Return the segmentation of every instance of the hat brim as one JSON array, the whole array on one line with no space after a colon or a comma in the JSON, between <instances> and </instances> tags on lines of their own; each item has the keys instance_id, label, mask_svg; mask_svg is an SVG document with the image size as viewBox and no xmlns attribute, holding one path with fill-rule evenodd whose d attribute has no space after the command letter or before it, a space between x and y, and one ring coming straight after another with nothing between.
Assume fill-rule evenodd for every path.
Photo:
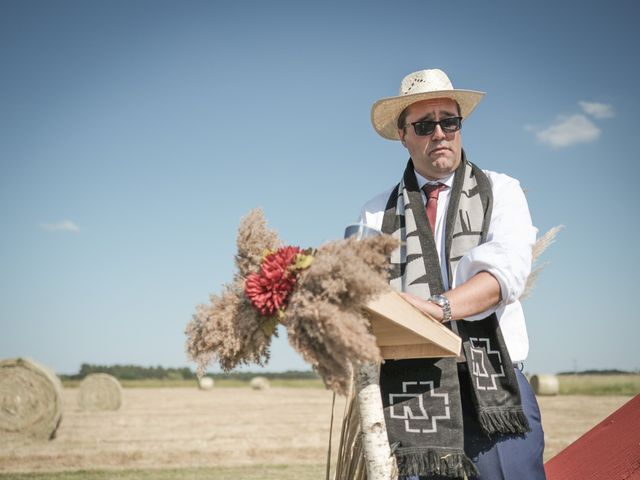
<instances>
[{"instance_id":1,"label":"hat brim","mask_svg":"<svg viewBox=\"0 0 640 480\"><path fill-rule=\"evenodd\" d=\"M374 129L383 137L390 140L399 140L397 121L402 111L410 105L419 101L436 98L450 98L456 101L459 105L463 119L468 117L485 95L485 92L469 90L459 90L443 90L419 93L394 97L384 98L374 103L371 112L371 119Z\"/></svg>"}]
</instances>

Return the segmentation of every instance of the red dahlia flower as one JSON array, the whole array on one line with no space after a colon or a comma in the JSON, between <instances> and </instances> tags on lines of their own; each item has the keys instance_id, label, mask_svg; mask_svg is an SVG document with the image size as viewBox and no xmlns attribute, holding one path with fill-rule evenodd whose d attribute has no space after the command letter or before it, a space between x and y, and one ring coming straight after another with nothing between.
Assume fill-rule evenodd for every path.
<instances>
[{"instance_id":1,"label":"red dahlia flower","mask_svg":"<svg viewBox=\"0 0 640 480\"><path fill-rule=\"evenodd\" d=\"M297 274L288 267L294 264L297 255L303 251L299 247L287 246L267 255L262 262L261 270L257 273L252 273L247 276L245 283L245 294L262 315L272 315L285 306L288 298L296 283Z\"/></svg>"}]
</instances>

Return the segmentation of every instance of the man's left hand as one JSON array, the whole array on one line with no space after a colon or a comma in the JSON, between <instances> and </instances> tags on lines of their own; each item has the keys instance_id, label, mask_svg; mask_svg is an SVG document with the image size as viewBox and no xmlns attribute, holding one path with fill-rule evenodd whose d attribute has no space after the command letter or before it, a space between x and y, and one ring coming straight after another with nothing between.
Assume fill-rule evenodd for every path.
<instances>
[{"instance_id":1,"label":"man's left hand","mask_svg":"<svg viewBox=\"0 0 640 480\"><path fill-rule=\"evenodd\" d=\"M441 307L427 300L423 299L411 294L404 292L398 292L402 297L422 312L440 322L442 322L444 315L443 311Z\"/></svg>"}]
</instances>

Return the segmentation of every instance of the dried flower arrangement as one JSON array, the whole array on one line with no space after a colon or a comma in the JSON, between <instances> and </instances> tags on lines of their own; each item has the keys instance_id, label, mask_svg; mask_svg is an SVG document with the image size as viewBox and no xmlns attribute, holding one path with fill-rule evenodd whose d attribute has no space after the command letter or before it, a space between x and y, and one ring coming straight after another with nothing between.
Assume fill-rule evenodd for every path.
<instances>
[{"instance_id":1,"label":"dried flower arrangement","mask_svg":"<svg viewBox=\"0 0 640 480\"><path fill-rule=\"evenodd\" d=\"M313 251L282 245L276 232L268 229L262 211L254 208L241 222L237 236L236 273L232 282L224 286L221 295L211 295L211 303L200 305L186 329L188 356L198 364L201 374L209 363L218 362L225 372L241 364L256 363L263 366L268 360L270 343L279 323L287 329L289 342L320 375L327 387L340 394L348 392L354 364L380 361L380 353L366 317L362 314L361 307L372 298L390 288L387 281L389 255L397 246L397 241L386 235L358 240L352 238L328 243Z\"/></svg>"}]
</instances>

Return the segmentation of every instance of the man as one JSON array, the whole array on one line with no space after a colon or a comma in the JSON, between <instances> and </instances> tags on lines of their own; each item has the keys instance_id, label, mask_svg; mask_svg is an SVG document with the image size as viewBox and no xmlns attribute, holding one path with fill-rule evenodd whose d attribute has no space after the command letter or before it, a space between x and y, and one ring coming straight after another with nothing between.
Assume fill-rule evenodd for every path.
<instances>
[{"instance_id":1,"label":"man","mask_svg":"<svg viewBox=\"0 0 640 480\"><path fill-rule=\"evenodd\" d=\"M463 338L463 350L457 359L386 360L381 369L381 388L388 434L398 462L401 478L444 478L519 479L545 479L542 458L544 443L537 400L520 369L528 353L528 340L522 307L518 301L530 272L532 249L536 234L520 184L504 174L481 170L468 160L462 147L461 126L483 97L483 92L454 89L447 75L439 69L414 72L403 79L399 96L381 99L371 107L373 128L386 139L399 140L411 156L399 183L366 203L361 212L361 222L398 238L402 245L392 256L391 284L419 309L447 325Z\"/></svg>"}]
</instances>

